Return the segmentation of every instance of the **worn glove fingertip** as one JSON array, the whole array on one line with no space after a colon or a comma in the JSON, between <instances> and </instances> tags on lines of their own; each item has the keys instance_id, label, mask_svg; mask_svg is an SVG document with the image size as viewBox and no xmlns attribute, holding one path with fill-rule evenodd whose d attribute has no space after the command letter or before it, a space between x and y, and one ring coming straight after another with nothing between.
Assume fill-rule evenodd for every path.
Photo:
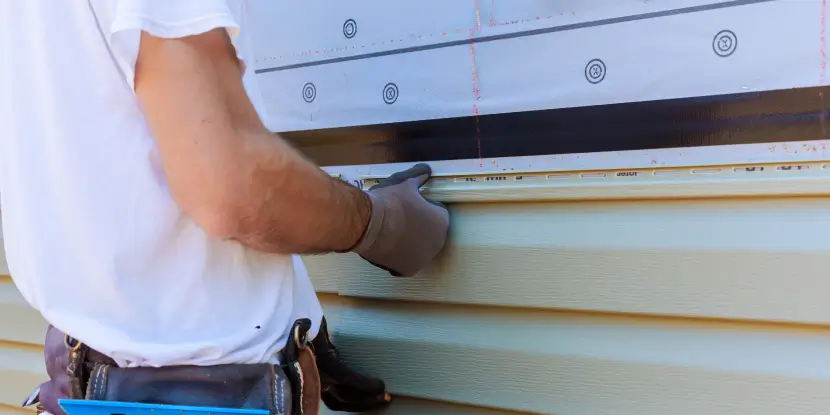
<instances>
[{"instance_id":1,"label":"worn glove fingertip","mask_svg":"<svg viewBox=\"0 0 830 415\"><path fill-rule=\"evenodd\" d=\"M415 180L416 184L418 188L422 187L430 178L432 174L432 169L428 164L424 163L419 163L414 166L407 171L412 175L410 177Z\"/></svg>"},{"instance_id":2,"label":"worn glove fingertip","mask_svg":"<svg viewBox=\"0 0 830 415\"><path fill-rule=\"evenodd\" d=\"M409 169L409 170L415 174L412 175L431 174L432 170L430 165L426 163L418 163Z\"/></svg>"}]
</instances>

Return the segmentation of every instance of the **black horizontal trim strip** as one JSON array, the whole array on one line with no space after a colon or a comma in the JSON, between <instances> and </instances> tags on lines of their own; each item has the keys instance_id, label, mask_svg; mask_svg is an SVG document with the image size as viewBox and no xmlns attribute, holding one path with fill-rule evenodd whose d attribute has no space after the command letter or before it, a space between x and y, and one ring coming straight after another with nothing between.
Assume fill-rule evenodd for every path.
<instances>
[{"instance_id":1,"label":"black horizontal trim strip","mask_svg":"<svg viewBox=\"0 0 830 415\"><path fill-rule=\"evenodd\" d=\"M466 159L521 156L563 154L795 141L824 139L824 119L830 119L830 112L825 111L822 95L830 96L829 86L711 96L486 115L429 120L290 132L280 134L321 166Z\"/></svg>"},{"instance_id":2,"label":"black horizontal trim strip","mask_svg":"<svg viewBox=\"0 0 830 415\"><path fill-rule=\"evenodd\" d=\"M509 33L471 38L474 43L481 43L553 33L607 25L679 15L774 1L778 0L734 0L720 3L694 6L684 8L660 11L598 20ZM452 47L470 44L471 39L465 39L440 43L402 48L343 57L259 69L254 72L258 74L309 67L402 54Z\"/></svg>"}]
</instances>

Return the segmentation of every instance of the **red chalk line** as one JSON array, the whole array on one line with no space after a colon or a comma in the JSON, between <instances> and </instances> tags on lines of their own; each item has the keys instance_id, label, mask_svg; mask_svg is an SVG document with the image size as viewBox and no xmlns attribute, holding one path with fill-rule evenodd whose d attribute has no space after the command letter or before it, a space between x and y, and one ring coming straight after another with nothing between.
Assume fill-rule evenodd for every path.
<instances>
[{"instance_id":1,"label":"red chalk line","mask_svg":"<svg viewBox=\"0 0 830 415\"><path fill-rule=\"evenodd\" d=\"M481 133L479 117L479 112L477 104L481 97L479 85L479 79L476 62L475 51L475 35L472 28L469 29L470 45L471 65L473 85L473 92L476 100L473 103L472 114L476 124L476 129L475 133L476 139L476 143L480 169L483 169L483 163L481 139ZM479 0L475 0L474 4L476 20L476 27L478 33L481 30L480 19Z\"/></svg>"}]
</instances>

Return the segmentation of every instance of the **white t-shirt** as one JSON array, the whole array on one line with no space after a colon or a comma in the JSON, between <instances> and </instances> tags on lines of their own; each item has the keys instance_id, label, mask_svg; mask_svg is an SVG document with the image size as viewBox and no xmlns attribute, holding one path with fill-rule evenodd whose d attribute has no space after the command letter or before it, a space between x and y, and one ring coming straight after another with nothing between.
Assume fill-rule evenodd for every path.
<instances>
[{"instance_id":1,"label":"white t-shirt","mask_svg":"<svg viewBox=\"0 0 830 415\"><path fill-rule=\"evenodd\" d=\"M310 335L315 336L323 313L300 257L260 253L233 242L210 237L176 205L168 192L156 148L132 88L141 29L160 37L177 37L201 33L217 27L227 28L243 61L251 52L245 28L246 0L0 0L0 200L3 232L10 273L26 300L53 325L127 366L276 362L275 354L285 345L290 326L296 318L309 317L315 323ZM243 81L261 116L264 112L253 71L249 69Z\"/></svg>"}]
</instances>

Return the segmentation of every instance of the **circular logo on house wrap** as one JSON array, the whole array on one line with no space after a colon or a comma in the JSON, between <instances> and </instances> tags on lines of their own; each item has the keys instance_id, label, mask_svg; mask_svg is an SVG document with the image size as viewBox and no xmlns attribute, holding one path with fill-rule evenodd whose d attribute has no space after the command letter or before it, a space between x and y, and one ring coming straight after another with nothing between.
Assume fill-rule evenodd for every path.
<instances>
[{"instance_id":1,"label":"circular logo on house wrap","mask_svg":"<svg viewBox=\"0 0 830 415\"><path fill-rule=\"evenodd\" d=\"M398 98L399 93L398 88L394 83L388 83L383 90L383 99L385 103L389 104L393 104Z\"/></svg>"},{"instance_id":2,"label":"circular logo on house wrap","mask_svg":"<svg viewBox=\"0 0 830 415\"><path fill-rule=\"evenodd\" d=\"M722 30L715 35L712 46L715 53L721 57L727 57L734 53L737 47L737 43L738 41L735 33L729 30Z\"/></svg>"},{"instance_id":3,"label":"circular logo on house wrap","mask_svg":"<svg viewBox=\"0 0 830 415\"><path fill-rule=\"evenodd\" d=\"M345 37L350 39L354 37L356 35L357 31L357 25L354 19L349 19L347 20L346 20L343 26L343 33Z\"/></svg>"},{"instance_id":4,"label":"circular logo on house wrap","mask_svg":"<svg viewBox=\"0 0 830 415\"><path fill-rule=\"evenodd\" d=\"M303 88L302 95L303 93L303 98L305 102L310 103L314 101L316 97L316 88L313 83L306 83Z\"/></svg>"},{"instance_id":5,"label":"circular logo on house wrap","mask_svg":"<svg viewBox=\"0 0 830 415\"><path fill-rule=\"evenodd\" d=\"M587 81L593 84L599 83L603 81L606 74L606 66L602 60L598 59L593 59L586 65L585 70L585 76Z\"/></svg>"}]
</instances>

